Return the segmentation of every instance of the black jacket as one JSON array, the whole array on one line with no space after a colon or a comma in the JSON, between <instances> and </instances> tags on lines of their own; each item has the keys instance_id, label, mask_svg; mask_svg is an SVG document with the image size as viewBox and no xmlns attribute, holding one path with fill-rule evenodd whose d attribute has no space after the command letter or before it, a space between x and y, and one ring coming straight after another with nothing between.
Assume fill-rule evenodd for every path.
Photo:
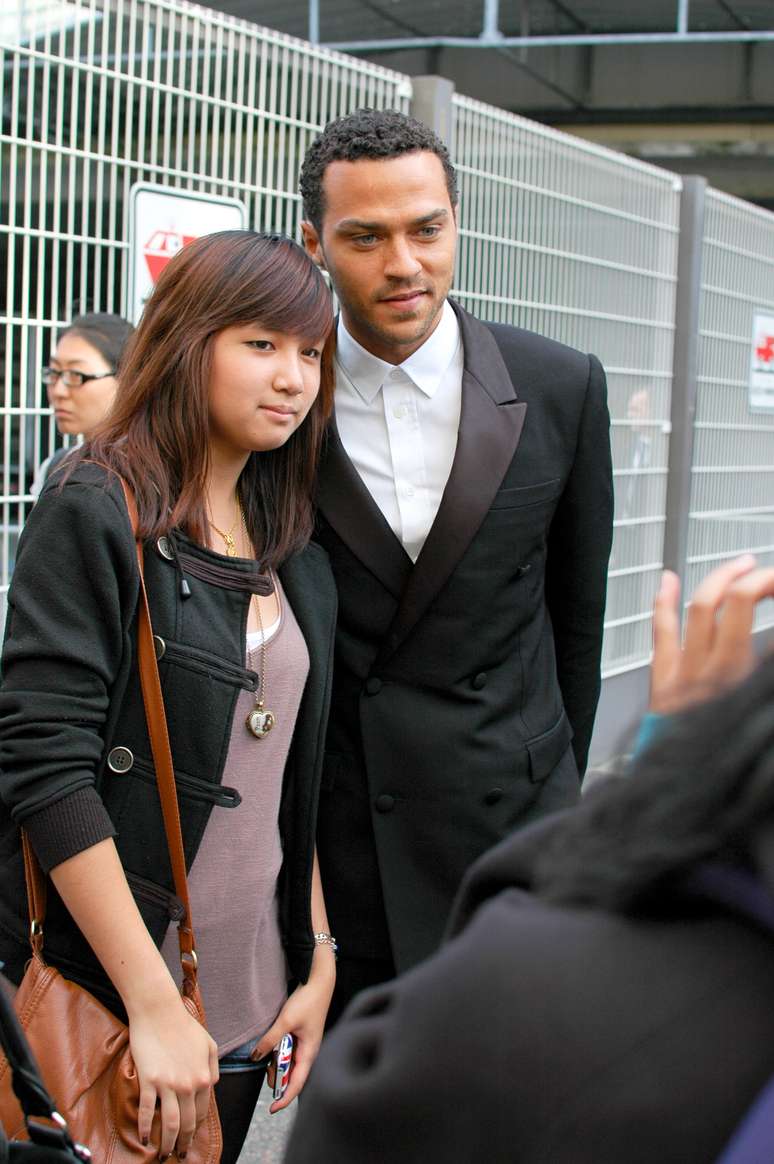
<instances>
[{"instance_id":1,"label":"black jacket","mask_svg":"<svg viewBox=\"0 0 774 1164\"><path fill-rule=\"evenodd\" d=\"M416 564L411 563L333 432L320 472L318 539L329 553L340 597L333 695L320 806L319 853L331 923L344 955L390 958L403 970L435 950L462 874L480 854L518 826L577 800L597 703L608 556L612 532L612 482L605 377L598 360L528 331L481 322L457 308L464 350L461 415L455 461L435 520Z\"/></svg>"},{"instance_id":2,"label":"black jacket","mask_svg":"<svg viewBox=\"0 0 774 1164\"><path fill-rule=\"evenodd\" d=\"M0 956L11 979L19 979L30 948L18 826L25 826L45 870L112 834L146 926L157 945L181 910L174 894L135 660L138 577L133 539L120 486L96 465L82 464L61 489L56 479L48 485L23 531L11 587L0 696ZM191 866L212 811L239 812L240 792L221 784L238 692L256 689L257 675L244 666L247 607L259 573L254 563L215 554L178 535L145 546L145 571L175 769L187 866ZM284 778L280 818L284 855L280 892L283 938L292 976L306 980L314 947L309 904L322 745L329 695L336 602L329 566L321 548L312 545L281 567L280 577L310 652L310 668ZM45 945L47 959L118 1005L103 971L51 886ZM192 593L183 600L179 581L184 573Z\"/></svg>"},{"instance_id":3,"label":"black jacket","mask_svg":"<svg viewBox=\"0 0 774 1164\"><path fill-rule=\"evenodd\" d=\"M562 813L502 843L471 869L456 909L453 938L436 956L395 981L361 994L326 1040L304 1093L285 1164L406 1164L492 1162L496 1164L711 1164L774 1070L774 938L771 931L713 899L664 888L648 913L626 916L597 909L550 906L529 894L535 857L562 822Z\"/></svg>"}]
</instances>

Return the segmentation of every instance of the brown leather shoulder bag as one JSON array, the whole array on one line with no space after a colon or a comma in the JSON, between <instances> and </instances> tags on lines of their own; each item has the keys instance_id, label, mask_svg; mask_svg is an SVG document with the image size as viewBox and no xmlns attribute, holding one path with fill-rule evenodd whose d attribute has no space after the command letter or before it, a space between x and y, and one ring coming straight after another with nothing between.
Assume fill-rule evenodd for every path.
<instances>
[{"instance_id":1,"label":"brown leather shoulder bag","mask_svg":"<svg viewBox=\"0 0 774 1164\"><path fill-rule=\"evenodd\" d=\"M22 834L29 907L32 956L14 1000L14 1007L45 1081L73 1138L90 1149L95 1164L149 1164L158 1159L159 1115L156 1111L149 1145L141 1144L137 1129L139 1089L130 1049L128 1028L84 988L68 980L43 960L43 926L46 904L46 882L26 834ZM183 979L182 996L190 1012L205 1026L205 1016L197 981L197 966L175 780L144 579L142 543L137 539L138 522L135 501L126 483L122 483L136 543L140 585L138 633L138 663L145 711L176 892L185 909L178 930ZM214 1096L211 1092L208 1114L198 1129L186 1158L187 1164L218 1164L223 1144ZM28 1139L24 1115L14 1092L7 1058L0 1054L0 1118L9 1139Z\"/></svg>"}]
</instances>

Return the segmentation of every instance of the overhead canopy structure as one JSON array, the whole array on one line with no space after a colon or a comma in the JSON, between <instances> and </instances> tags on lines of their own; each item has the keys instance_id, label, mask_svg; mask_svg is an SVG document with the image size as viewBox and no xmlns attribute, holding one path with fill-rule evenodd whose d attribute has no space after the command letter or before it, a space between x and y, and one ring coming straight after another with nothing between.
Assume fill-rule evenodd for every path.
<instances>
[{"instance_id":1,"label":"overhead canopy structure","mask_svg":"<svg viewBox=\"0 0 774 1164\"><path fill-rule=\"evenodd\" d=\"M362 56L411 75L436 74L451 79L460 93L585 135L677 170L705 173L722 188L774 207L774 0L421 0L215 0L215 7L282 31Z\"/></svg>"}]
</instances>

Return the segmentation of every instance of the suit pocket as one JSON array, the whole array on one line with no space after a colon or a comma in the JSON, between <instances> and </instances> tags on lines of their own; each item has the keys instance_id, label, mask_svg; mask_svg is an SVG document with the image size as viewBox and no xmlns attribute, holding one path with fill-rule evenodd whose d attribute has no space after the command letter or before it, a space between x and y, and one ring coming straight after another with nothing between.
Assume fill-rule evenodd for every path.
<instances>
[{"instance_id":1,"label":"suit pocket","mask_svg":"<svg viewBox=\"0 0 774 1164\"><path fill-rule=\"evenodd\" d=\"M525 742L529 758L530 780L535 783L544 781L559 763L571 742L573 734L568 718L563 710L558 721L547 731Z\"/></svg>"},{"instance_id":2,"label":"suit pocket","mask_svg":"<svg viewBox=\"0 0 774 1164\"><path fill-rule=\"evenodd\" d=\"M558 498L560 492L561 480L557 478L545 482L523 487L501 489L496 493L490 509L498 509L519 508Z\"/></svg>"}]
</instances>

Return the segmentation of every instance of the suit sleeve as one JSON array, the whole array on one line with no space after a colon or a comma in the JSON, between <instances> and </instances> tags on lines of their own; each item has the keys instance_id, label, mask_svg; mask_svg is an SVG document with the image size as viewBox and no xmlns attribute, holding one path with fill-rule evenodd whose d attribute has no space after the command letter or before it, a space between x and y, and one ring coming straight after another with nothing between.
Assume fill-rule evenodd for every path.
<instances>
[{"instance_id":1,"label":"suit sleeve","mask_svg":"<svg viewBox=\"0 0 774 1164\"><path fill-rule=\"evenodd\" d=\"M597 357L589 356L589 375L579 425L573 464L549 533L546 573L546 599L553 626L559 682L567 715L574 732L573 747L580 776L584 775L601 683L600 666L608 564L612 541L613 485L605 373Z\"/></svg>"},{"instance_id":2,"label":"suit sleeve","mask_svg":"<svg viewBox=\"0 0 774 1164\"><path fill-rule=\"evenodd\" d=\"M70 482L62 488L49 486L33 510L22 535L10 591L0 694L0 797L15 823L26 828L44 871L116 832L95 785L103 748L102 731L108 711L111 690L123 661L129 656L128 625L136 603L137 579L133 540L126 511L106 487Z\"/></svg>"}]
</instances>

